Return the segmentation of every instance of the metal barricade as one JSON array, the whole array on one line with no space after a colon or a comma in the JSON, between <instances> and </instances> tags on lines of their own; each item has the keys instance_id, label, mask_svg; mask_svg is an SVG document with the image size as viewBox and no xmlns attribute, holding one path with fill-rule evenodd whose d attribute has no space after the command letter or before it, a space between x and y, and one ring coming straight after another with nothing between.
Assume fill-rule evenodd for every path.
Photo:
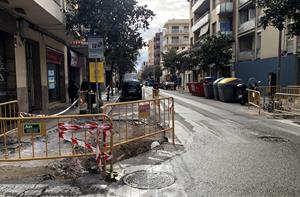
<instances>
[{"instance_id":1,"label":"metal barricade","mask_svg":"<svg viewBox=\"0 0 300 197\"><path fill-rule=\"evenodd\" d=\"M257 107L259 111L259 115L260 115L261 109L261 96L260 92L255 90L249 89L247 89L248 93L248 103L250 107L250 105L256 107Z\"/></svg>"},{"instance_id":2,"label":"metal barricade","mask_svg":"<svg viewBox=\"0 0 300 197\"><path fill-rule=\"evenodd\" d=\"M148 100L114 103L103 106L104 112L112 118L114 126L114 132L113 145L114 147L157 135L168 131L172 133L172 141L175 145L174 124L174 99L170 97L166 98L160 98Z\"/></svg>"},{"instance_id":3,"label":"metal barricade","mask_svg":"<svg viewBox=\"0 0 300 197\"><path fill-rule=\"evenodd\" d=\"M292 115L290 116L300 115L300 94L296 94L280 93L276 93L274 99L273 114L274 116L279 115Z\"/></svg>"},{"instance_id":4,"label":"metal barricade","mask_svg":"<svg viewBox=\"0 0 300 197\"><path fill-rule=\"evenodd\" d=\"M12 101L3 103L0 103L0 118L3 117L10 117L8 118L18 117L18 101L16 100ZM9 131L13 131L17 126L17 122L12 120L8 121L4 123L1 123L0 127L4 127ZM4 131L0 130L0 136L4 133L2 132Z\"/></svg>"},{"instance_id":5,"label":"metal barricade","mask_svg":"<svg viewBox=\"0 0 300 197\"><path fill-rule=\"evenodd\" d=\"M101 159L98 161L105 161L111 158L112 152L110 147L112 147L111 140L113 135L110 131L112 127L112 122L111 118L104 114L88 114L86 115L75 115L53 116L27 117L0 117L0 129L1 133L0 140L0 162L13 162L39 160L57 159L66 158L85 157L99 155ZM14 122L17 126L12 132L9 132L9 128L7 126L8 122ZM97 149L99 150L97 154Z\"/></svg>"}]
</instances>

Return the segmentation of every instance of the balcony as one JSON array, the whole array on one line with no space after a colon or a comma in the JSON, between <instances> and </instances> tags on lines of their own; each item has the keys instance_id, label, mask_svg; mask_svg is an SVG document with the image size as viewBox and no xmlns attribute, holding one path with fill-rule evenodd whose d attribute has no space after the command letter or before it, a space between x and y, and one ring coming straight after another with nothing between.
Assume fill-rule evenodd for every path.
<instances>
[{"instance_id":1,"label":"balcony","mask_svg":"<svg viewBox=\"0 0 300 197\"><path fill-rule=\"evenodd\" d=\"M164 31L164 35L177 34L189 34L189 30L187 29L174 29L170 30L166 30Z\"/></svg>"},{"instance_id":2,"label":"balcony","mask_svg":"<svg viewBox=\"0 0 300 197\"><path fill-rule=\"evenodd\" d=\"M254 50L250 50L246 51L240 51L238 54L238 61L246 61L253 60L254 58Z\"/></svg>"},{"instance_id":3,"label":"balcony","mask_svg":"<svg viewBox=\"0 0 300 197\"><path fill-rule=\"evenodd\" d=\"M208 11L204 16L200 18L196 21L195 22L193 26L192 27L192 31L194 32L196 31L203 26L209 22L210 16Z\"/></svg>"},{"instance_id":4,"label":"balcony","mask_svg":"<svg viewBox=\"0 0 300 197\"><path fill-rule=\"evenodd\" d=\"M169 41L165 40L163 44L164 46L168 46L166 45L171 46L186 45L189 45L189 40L181 39L174 39L176 40Z\"/></svg>"},{"instance_id":5,"label":"balcony","mask_svg":"<svg viewBox=\"0 0 300 197\"><path fill-rule=\"evenodd\" d=\"M54 35L60 38L65 40L67 36L66 37L65 30L65 21L66 23L64 11L65 5L65 0L22 0L24 1L16 0L9 0L9 4L4 4L3 7L8 10L25 19L33 24L37 25L39 29L45 30ZM14 11L14 8L20 8L24 10L24 13L18 13Z\"/></svg>"},{"instance_id":6,"label":"balcony","mask_svg":"<svg viewBox=\"0 0 300 197\"><path fill-rule=\"evenodd\" d=\"M251 1L253 0L239 0L239 8L241 8L253 2Z\"/></svg>"},{"instance_id":7,"label":"balcony","mask_svg":"<svg viewBox=\"0 0 300 197\"><path fill-rule=\"evenodd\" d=\"M206 0L196 0L192 7L192 12L194 13Z\"/></svg>"},{"instance_id":8,"label":"balcony","mask_svg":"<svg viewBox=\"0 0 300 197\"><path fill-rule=\"evenodd\" d=\"M239 27L239 32L237 33L241 34L244 33L248 31L254 30L255 26L255 18L252 19L244 23L242 23Z\"/></svg>"},{"instance_id":9,"label":"balcony","mask_svg":"<svg viewBox=\"0 0 300 197\"><path fill-rule=\"evenodd\" d=\"M231 14L233 13L233 3L231 2L222 2L216 7L216 11L218 15Z\"/></svg>"}]
</instances>

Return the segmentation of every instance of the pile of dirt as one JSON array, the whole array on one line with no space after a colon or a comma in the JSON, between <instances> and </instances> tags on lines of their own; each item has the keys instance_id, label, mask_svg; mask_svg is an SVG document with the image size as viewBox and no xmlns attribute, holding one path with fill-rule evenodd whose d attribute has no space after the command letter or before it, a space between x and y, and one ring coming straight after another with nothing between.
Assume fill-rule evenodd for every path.
<instances>
[{"instance_id":1,"label":"pile of dirt","mask_svg":"<svg viewBox=\"0 0 300 197\"><path fill-rule=\"evenodd\" d=\"M59 161L55 161L50 163L49 164L46 168L48 174L56 179L76 179L82 175L85 171L84 168L81 163L80 159L74 158L69 159L68 157L68 159L64 159Z\"/></svg>"}]
</instances>

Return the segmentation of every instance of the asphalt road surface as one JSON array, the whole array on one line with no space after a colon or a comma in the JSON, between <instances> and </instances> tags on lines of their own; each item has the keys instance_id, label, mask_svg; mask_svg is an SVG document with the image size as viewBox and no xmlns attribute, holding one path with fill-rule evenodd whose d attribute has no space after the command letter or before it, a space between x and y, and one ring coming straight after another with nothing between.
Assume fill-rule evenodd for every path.
<instances>
[{"instance_id":1,"label":"asphalt road surface","mask_svg":"<svg viewBox=\"0 0 300 197\"><path fill-rule=\"evenodd\" d=\"M122 180L115 183L108 183L101 179L99 174L86 174L76 180L71 181L47 180L41 181L39 173L31 174L32 178L21 179L19 183L15 181L0 183L0 195L17 194L19 196L41 196L45 195L52 196L125 196L152 196L180 197L189 196L193 197L206 196L300 196L300 125L293 120L287 120L273 119L263 115L259 117L258 112L236 104L229 104L179 93L174 91L161 91L161 96L173 96L175 100L175 119L176 145L164 144L146 153L122 161L114 165L114 169L123 175L140 170L146 170L150 172L166 172L175 177L175 183L170 186L160 189L138 189L125 185ZM152 88L145 88L146 95L151 95ZM150 179L138 180L148 184ZM26 173L26 169L22 163L22 173ZM0 172L7 170L7 168L0 167ZM37 163L33 167L38 172ZM15 168L20 168L21 166L16 164ZM18 176L12 171L12 175Z\"/></svg>"},{"instance_id":2,"label":"asphalt road surface","mask_svg":"<svg viewBox=\"0 0 300 197\"><path fill-rule=\"evenodd\" d=\"M257 112L241 106L238 104L228 104L217 101L192 96L171 91L161 91L161 96L173 96L175 100L175 109L176 113L175 120L177 143L184 145L184 151L179 155L175 156L156 167L151 167L152 170L165 171L170 173L175 176L176 180L175 184L168 189L157 191L152 194L148 191L143 193L139 192L140 196L178 196L296 196L300 196L300 126L292 121L286 120L272 119L265 116L258 116ZM150 94L151 88L146 88L146 93ZM138 168L138 163L131 162ZM118 189L121 191L126 193L125 189Z\"/></svg>"}]
</instances>

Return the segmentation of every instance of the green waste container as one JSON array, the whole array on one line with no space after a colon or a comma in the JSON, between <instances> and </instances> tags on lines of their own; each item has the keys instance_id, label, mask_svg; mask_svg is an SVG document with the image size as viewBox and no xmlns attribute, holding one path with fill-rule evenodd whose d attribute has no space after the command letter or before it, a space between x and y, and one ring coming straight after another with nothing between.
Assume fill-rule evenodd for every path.
<instances>
[{"instance_id":1,"label":"green waste container","mask_svg":"<svg viewBox=\"0 0 300 197\"><path fill-rule=\"evenodd\" d=\"M238 92L237 84L243 83L242 82L242 80L238 78L225 78L219 82L218 85L218 91L220 100L224 102L238 102L238 98L239 90Z\"/></svg>"},{"instance_id":2,"label":"green waste container","mask_svg":"<svg viewBox=\"0 0 300 197\"><path fill-rule=\"evenodd\" d=\"M222 78L224 77L220 78L219 78L213 82L213 88L214 96L215 100L219 100L218 84L218 83L225 78Z\"/></svg>"}]
</instances>

